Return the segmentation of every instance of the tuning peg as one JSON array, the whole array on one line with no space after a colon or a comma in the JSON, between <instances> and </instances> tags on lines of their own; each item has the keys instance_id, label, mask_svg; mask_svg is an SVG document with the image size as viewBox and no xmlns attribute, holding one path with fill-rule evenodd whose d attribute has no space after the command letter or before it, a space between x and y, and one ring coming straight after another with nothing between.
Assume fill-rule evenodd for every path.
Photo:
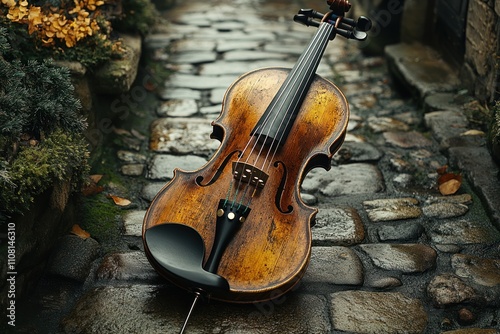
<instances>
[{"instance_id":1,"label":"tuning peg","mask_svg":"<svg viewBox=\"0 0 500 334\"><path fill-rule=\"evenodd\" d=\"M342 18L342 22L343 22L349 25L359 31L365 32L370 30L372 26L372 22L369 18L364 16L360 16L357 21L353 19L344 17Z\"/></svg>"},{"instance_id":2,"label":"tuning peg","mask_svg":"<svg viewBox=\"0 0 500 334\"><path fill-rule=\"evenodd\" d=\"M321 25L319 23L315 21L310 17L307 16L303 14L298 14L293 17L295 22L308 26L320 27L319 26Z\"/></svg>"},{"instance_id":3,"label":"tuning peg","mask_svg":"<svg viewBox=\"0 0 500 334\"><path fill-rule=\"evenodd\" d=\"M318 12L312 9L300 9L298 13L299 15L302 14L307 16L308 17L312 17L318 19L319 19L323 18L324 14Z\"/></svg>"},{"instance_id":4,"label":"tuning peg","mask_svg":"<svg viewBox=\"0 0 500 334\"><path fill-rule=\"evenodd\" d=\"M359 31L355 29L351 30L338 29L337 27L336 32L336 33L348 39L352 39L356 40L361 41L365 40L367 37L367 33L365 32Z\"/></svg>"}]
</instances>

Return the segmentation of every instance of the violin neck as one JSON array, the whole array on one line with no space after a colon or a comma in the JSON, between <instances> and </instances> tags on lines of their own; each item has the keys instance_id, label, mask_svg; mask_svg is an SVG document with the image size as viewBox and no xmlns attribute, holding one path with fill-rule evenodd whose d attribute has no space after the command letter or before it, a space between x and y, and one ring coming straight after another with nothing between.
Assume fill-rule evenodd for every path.
<instances>
[{"instance_id":1,"label":"violin neck","mask_svg":"<svg viewBox=\"0 0 500 334\"><path fill-rule=\"evenodd\" d=\"M295 118L307 93L328 43L333 32L334 28L331 24L322 22L320 26L313 38L305 50L301 55L254 129L252 134L258 136L259 141L272 146L276 143L279 145L283 144L293 124Z\"/></svg>"}]
</instances>

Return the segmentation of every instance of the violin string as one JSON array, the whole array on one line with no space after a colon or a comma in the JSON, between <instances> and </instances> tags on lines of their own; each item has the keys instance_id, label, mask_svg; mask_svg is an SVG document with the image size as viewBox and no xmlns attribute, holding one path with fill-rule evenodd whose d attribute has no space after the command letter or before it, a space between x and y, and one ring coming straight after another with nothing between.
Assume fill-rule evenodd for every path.
<instances>
[{"instance_id":1,"label":"violin string","mask_svg":"<svg viewBox=\"0 0 500 334\"><path fill-rule=\"evenodd\" d=\"M258 126L257 126L255 131L258 133L257 138L253 137L254 143L247 157L245 162L248 163L251 156L257 146L259 141L263 135L260 131L260 129L265 127L270 121L269 119L272 113L267 113L262 123ZM273 100L268 108L274 109L278 103L285 92L290 91L289 86L293 86L296 82L297 78L292 78L295 80L286 80L284 88L279 90L279 95ZM264 148L266 139L264 139L262 144L256 157L254 163L257 163L261 156ZM269 137L270 132L274 123L277 119L278 115L274 115L265 137ZM301 57L297 65L296 64L297 68L303 67L303 63L307 61L307 57ZM248 184L245 189L241 197L240 204L248 192L250 184ZM307 54L311 52L311 48L315 43L311 42L308 46L304 54ZM269 155L269 152L272 148L274 141L272 141L271 146L268 150L266 157L263 162L262 166L265 166L265 162ZM235 190L234 201L236 201L238 190ZM251 181L253 175L253 170L252 170L249 177ZM253 140L250 140L247 144L243 152L245 152L249 143ZM248 200L249 205L253 197L252 195ZM241 177L237 187L239 189L241 181ZM312 41L316 39L318 34L316 34ZM236 162L239 163L241 158ZM282 106L284 102L281 102L281 106Z\"/></svg>"},{"instance_id":2,"label":"violin string","mask_svg":"<svg viewBox=\"0 0 500 334\"><path fill-rule=\"evenodd\" d=\"M283 88L280 93L279 98L276 99L272 108L275 108L278 102L280 102L279 108L283 108L285 102L289 96L293 93L291 87L296 86L297 82L300 78L302 72L296 71L288 75L293 75ZM308 54L314 54L317 44L317 40L321 38L322 33L321 28L315 35L300 59L296 65L295 65L297 69L306 67L303 64L308 62ZM262 169L264 169L265 164L269 157L269 153L273 150L273 146L275 146L274 151L278 150L278 143L274 139L269 148L266 156L262 164ZM271 125L268 130L266 136L269 136L272 126L277 119L278 115L276 114L271 123ZM283 117L278 128L281 129L283 124ZM270 166L270 163L268 167L266 170L269 170Z\"/></svg>"},{"instance_id":3,"label":"violin string","mask_svg":"<svg viewBox=\"0 0 500 334\"><path fill-rule=\"evenodd\" d=\"M294 77L287 81L285 86L280 91L280 95L275 98L269 108L275 108L279 101L282 108L289 95L292 93L290 88L297 84L303 72L296 72ZM315 35L313 39L304 52L304 55L315 54L323 47L322 43L318 43L317 40L322 40L331 33L332 30L323 28L323 26L331 26L328 24L322 24L319 30ZM275 155L276 154L283 139L284 131L279 131L281 134L279 140L273 139L262 164L262 170L269 158L267 170L269 170ZM263 135L259 130L268 124L271 113L267 113L263 122L254 130L259 134L253 137L254 143L244 162L249 164L249 160L259 141ZM238 209L242 205L250 187L250 181L247 185L241 195L240 200L238 200L239 189L242 182L241 174L235 188L235 192L233 197L232 206L238 201ZM308 63L308 55L300 58L298 63L296 64L296 68L304 68L304 63ZM306 75L301 84L302 88L302 92L309 87L304 87L304 83L310 80L315 71L307 75L307 70ZM240 163L252 140L249 140L238 159L236 165ZM265 136L269 137L273 125L279 116L276 114L272 120ZM260 159L266 140L264 140L258 153L255 158L255 163ZM300 101L296 101L292 108L288 108L286 114L294 111ZM234 177L230 185L226 199L226 203L234 183ZM282 129L284 120L282 117L278 129ZM253 198L253 194L249 197L247 207L249 206ZM288 117L285 127L290 123L292 117ZM253 178L253 169L249 176L250 180ZM271 151L274 151L270 160L269 157ZM317 66L313 61L311 65ZM284 93L288 94L282 99ZM310 67L311 66L306 66L306 70Z\"/></svg>"},{"instance_id":4,"label":"violin string","mask_svg":"<svg viewBox=\"0 0 500 334\"><path fill-rule=\"evenodd\" d=\"M255 132L259 134L251 138L247 143L241 154L236 162L236 166L240 163L242 158L247 151L250 144L253 139L253 144L251 149L248 153L246 157L245 163L249 163L249 160L256 148L260 139L261 139L263 135L259 130L268 124L271 113L267 113L262 123L256 127ZM241 175L235 188L235 191L232 202L232 205L239 200L237 199L242 180ZM280 94L277 98L273 100L269 108L274 108L278 102L281 97L287 89L282 89L284 90L280 90ZM254 164L259 160L263 149L265 145L261 145L259 152L256 156ZM306 61L304 57L300 59L298 66L302 66L302 63ZM308 53L313 43L310 44L304 53ZM277 118L276 114L273 120L272 119L271 126ZM234 178L231 182L231 189L234 182ZM241 197L243 198L247 192L246 190ZM250 178L253 176L253 170L251 171ZM288 82L286 88L291 84ZM269 129L266 135L267 137L269 133ZM245 188L248 189L249 185Z\"/></svg>"},{"instance_id":5,"label":"violin string","mask_svg":"<svg viewBox=\"0 0 500 334\"><path fill-rule=\"evenodd\" d=\"M315 75L315 70L319 64L321 57L315 56L317 57L311 57L309 64L305 69L310 71L305 71L305 76L302 80L300 86L302 90L301 93L310 88L304 84L310 82L311 78ZM333 28L330 24L323 24L320 26L320 30L317 35L320 42L325 40L330 35ZM279 139L276 142L272 157L269 160L268 165L266 169L269 170L280 145L284 138L285 131L280 131L281 134ZM318 55L320 52L323 53L326 46L326 42L324 43L315 43L314 45L315 47L311 54ZM299 106L300 101L296 100L294 105L286 111L289 113L293 113ZM284 127L283 126L283 122L285 118L288 119L284 125L285 129L292 120L292 117L286 117L281 120L280 128ZM267 153L271 152L271 148Z\"/></svg>"}]
</instances>

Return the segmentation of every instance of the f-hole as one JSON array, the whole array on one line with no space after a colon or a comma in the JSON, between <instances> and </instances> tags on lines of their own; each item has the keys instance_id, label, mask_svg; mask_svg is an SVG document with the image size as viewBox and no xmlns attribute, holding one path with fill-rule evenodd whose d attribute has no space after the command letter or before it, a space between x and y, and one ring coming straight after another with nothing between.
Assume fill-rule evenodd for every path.
<instances>
[{"instance_id":1,"label":"f-hole","mask_svg":"<svg viewBox=\"0 0 500 334\"><path fill-rule=\"evenodd\" d=\"M219 167L216 172L210 180L205 184L202 183L204 179L203 176L197 176L195 180L197 185L204 187L211 185L217 181L224 170L229 163L229 162L234 154L239 154L242 152L240 151L234 151L227 156Z\"/></svg>"},{"instance_id":2,"label":"f-hole","mask_svg":"<svg viewBox=\"0 0 500 334\"><path fill-rule=\"evenodd\" d=\"M286 181L287 177L287 173L286 166L281 162L277 161L274 163L274 167L279 167L277 166L281 165L283 169L283 173L279 186L278 186L275 198L275 204L279 211L285 214L291 213L293 210L293 208L290 204L286 210L281 207L281 202Z\"/></svg>"}]
</instances>

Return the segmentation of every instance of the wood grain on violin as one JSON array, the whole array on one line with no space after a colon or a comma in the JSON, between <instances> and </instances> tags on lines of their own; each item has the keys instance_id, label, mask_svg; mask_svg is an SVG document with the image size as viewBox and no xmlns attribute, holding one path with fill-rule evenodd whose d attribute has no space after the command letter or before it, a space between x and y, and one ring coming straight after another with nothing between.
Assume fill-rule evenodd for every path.
<instances>
[{"instance_id":1,"label":"wood grain on violin","mask_svg":"<svg viewBox=\"0 0 500 334\"><path fill-rule=\"evenodd\" d=\"M312 10L302 10L294 18L297 22L317 27L317 32L292 69L266 68L253 71L239 77L228 89L224 98L220 115L212 124L213 130L211 137L221 142L217 151L207 163L196 171L175 170L173 178L157 195L151 204L144 219L143 236L146 255L156 270L171 282L197 294L189 315L200 295L230 302L253 302L276 298L293 288L303 276L310 259L312 242L311 229L317 209L307 206L300 197L300 186L307 172L316 167L330 168L330 160L344 140L349 116L348 104L342 92L332 83L315 74L327 44L337 35L358 40L364 39L371 23L368 19L344 19L343 12L351 6L347 0L328 1L331 12L325 15Z\"/></svg>"},{"instance_id":2,"label":"wood grain on violin","mask_svg":"<svg viewBox=\"0 0 500 334\"><path fill-rule=\"evenodd\" d=\"M317 76L302 105L287 139L275 154L269 169L269 176L264 187L252 189L251 212L225 251L216 273L227 279L231 290L217 294L212 294L213 298L231 301L257 301L275 297L289 290L303 274L310 258L311 240L310 224L317 210L307 207L300 198L299 189L301 181L309 169L319 166L329 168L332 154L341 143L345 135L348 116L348 109L345 97L333 84ZM205 166L194 172L176 170L172 181L161 190L148 211L143 227L144 231L157 224L172 222L188 225L198 231L204 240L207 258L213 245L215 219L219 201L227 196L228 188L234 177L231 163L239 160L252 161L254 165L268 155L269 147L265 146L239 157L248 142L258 140L251 132L289 73L287 69L271 68L251 72L238 79L227 91L220 117L213 123L214 129L212 137L222 141L219 150ZM184 285L174 278L175 284Z\"/></svg>"}]
</instances>

